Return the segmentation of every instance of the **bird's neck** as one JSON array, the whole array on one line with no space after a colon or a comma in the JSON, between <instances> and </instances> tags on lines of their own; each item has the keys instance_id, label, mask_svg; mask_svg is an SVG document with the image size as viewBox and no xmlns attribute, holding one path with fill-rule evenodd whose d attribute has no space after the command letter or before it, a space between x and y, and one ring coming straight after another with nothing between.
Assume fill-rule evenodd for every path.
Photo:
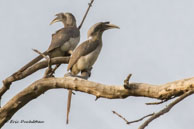
<instances>
[{"instance_id":1,"label":"bird's neck","mask_svg":"<svg viewBox=\"0 0 194 129\"><path fill-rule=\"evenodd\" d=\"M94 41L98 40L101 41L102 41L102 36L91 36L87 39Z\"/></svg>"},{"instance_id":2,"label":"bird's neck","mask_svg":"<svg viewBox=\"0 0 194 129\"><path fill-rule=\"evenodd\" d=\"M102 33L98 33L95 35L89 36L88 40L89 39L94 40L98 40L102 41Z\"/></svg>"},{"instance_id":3,"label":"bird's neck","mask_svg":"<svg viewBox=\"0 0 194 129\"><path fill-rule=\"evenodd\" d=\"M64 27L66 27L66 24L64 20L60 21L63 23Z\"/></svg>"},{"instance_id":4,"label":"bird's neck","mask_svg":"<svg viewBox=\"0 0 194 129\"><path fill-rule=\"evenodd\" d=\"M65 28L66 27L77 27L76 24L71 23L67 23L64 21L62 21L62 22Z\"/></svg>"}]
</instances>

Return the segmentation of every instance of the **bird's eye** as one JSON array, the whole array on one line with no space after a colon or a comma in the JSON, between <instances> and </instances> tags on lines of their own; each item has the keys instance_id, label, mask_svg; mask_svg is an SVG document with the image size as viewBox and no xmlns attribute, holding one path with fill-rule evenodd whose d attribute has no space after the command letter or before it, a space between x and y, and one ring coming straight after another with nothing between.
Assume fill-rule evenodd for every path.
<instances>
[{"instance_id":1,"label":"bird's eye","mask_svg":"<svg viewBox=\"0 0 194 129\"><path fill-rule=\"evenodd\" d=\"M98 27L96 27L94 31L95 32L99 31L98 30Z\"/></svg>"},{"instance_id":2,"label":"bird's eye","mask_svg":"<svg viewBox=\"0 0 194 129\"><path fill-rule=\"evenodd\" d=\"M101 25L97 27L97 30L100 30L102 27L102 23Z\"/></svg>"}]
</instances>

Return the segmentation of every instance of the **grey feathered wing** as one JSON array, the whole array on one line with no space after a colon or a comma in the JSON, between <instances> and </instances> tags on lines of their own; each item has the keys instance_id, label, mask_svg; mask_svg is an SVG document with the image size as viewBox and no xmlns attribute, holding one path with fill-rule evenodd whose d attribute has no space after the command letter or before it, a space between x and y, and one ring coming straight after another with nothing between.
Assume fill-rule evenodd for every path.
<instances>
[{"instance_id":1,"label":"grey feathered wing","mask_svg":"<svg viewBox=\"0 0 194 129\"><path fill-rule=\"evenodd\" d=\"M87 40L84 42L76 48L73 52L73 54L72 54L68 64L67 70L70 70L73 66L78 61L80 57L84 56L90 53L96 49L100 41L96 40L95 41L89 40Z\"/></svg>"},{"instance_id":2,"label":"grey feathered wing","mask_svg":"<svg viewBox=\"0 0 194 129\"><path fill-rule=\"evenodd\" d=\"M69 27L67 28L63 28L57 31L56 33L52 35L52 40L50 45L48 49L47 48L47 52L49 52L61 46L65 43L71 39L69 38L75 38L79 36L80 36L80 34L79 30L75 27Z\"/></svg>"}]
</instances>

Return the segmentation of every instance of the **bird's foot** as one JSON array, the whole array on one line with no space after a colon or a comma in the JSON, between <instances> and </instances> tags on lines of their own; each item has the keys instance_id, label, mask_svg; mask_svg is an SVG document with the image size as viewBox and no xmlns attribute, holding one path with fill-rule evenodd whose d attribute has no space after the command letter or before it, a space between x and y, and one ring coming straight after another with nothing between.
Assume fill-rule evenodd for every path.
<instances>
[{"instance_id":1,"label":"bird's foot","mask_svg":"<svg viewBox=\"0 0 194 129\"><path fill-rule=\"evenodd\" d=\"M91 75L92 66L91 68L83 70L82 72L81 70L81 75L84 79L88 79Z\"/></svg>"},{"instance_id":2,"label":"bird's foot","mask_svg":"<svg viewBox=\"0 0 194 129\"><path fill-rule=\"evenodd\" d=\"M69 72L65 74L64 77L70 76L73 77L77 77L74 75L70 72Z\"/></svg>"}]
</instances>

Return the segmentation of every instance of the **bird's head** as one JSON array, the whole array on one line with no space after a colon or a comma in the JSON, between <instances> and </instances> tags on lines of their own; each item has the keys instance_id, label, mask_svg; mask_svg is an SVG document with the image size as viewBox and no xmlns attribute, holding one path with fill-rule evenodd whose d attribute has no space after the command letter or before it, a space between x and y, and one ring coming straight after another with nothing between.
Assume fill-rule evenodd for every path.
<instances>
[{"instance_id":1,"label":"bird's head","mask_svg":"<svg viewBox=\"0 0 194 129\"><path fill-rule=\"evenodd\" d=\"M50 24L50 25L57 22L61 22L65 25L63 26L76 26L76 20L72 13L59 13L55 15L56 17Z\"/></svg>"},{"instance_id":2,"label":"bird's head","mask_svg":"<svg viewBox=\"0 0 194 129\"><path fill-rule=\"evenodd\" d=\"M101 22L94 24L88 31L88 35L87 33L88 38L96 36L101 36L104 31L110 29L116 28L119 29L119 27L113 24L110 24L110 22Z\"/></svg>"}]
</instances>

